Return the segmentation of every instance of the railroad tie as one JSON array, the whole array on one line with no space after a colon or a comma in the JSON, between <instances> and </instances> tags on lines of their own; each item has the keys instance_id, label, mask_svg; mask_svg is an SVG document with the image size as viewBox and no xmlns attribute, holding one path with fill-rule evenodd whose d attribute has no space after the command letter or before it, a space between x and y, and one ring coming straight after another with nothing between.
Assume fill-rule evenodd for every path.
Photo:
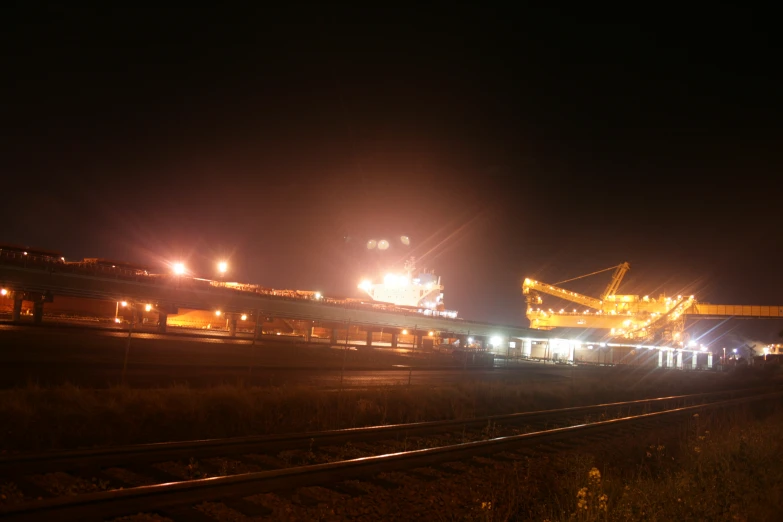
<instances>
[{"instance_id":1,"label":"railroad tie","mask_svg":"<svg viewBox=\"0 0 783 522\"><path fill-rule=\"evenodd\" d=\"M136 465L125 465L121 467L141 476L154 480L159 483L179 482L184 480L184 479L168 473L157 468L152 465L142 464Z\"/></svg>"},{"instance_id":2,"label":"railroad tie","mask_svg":"<svg viewBox=\"0 0 783 522\"><path fill-rule=\"evenodd\" d=\"M221 502L228 507L239 512L248 517L259 516L269 516L274 512L267 507L259 503L253 502L242 497L229 497L221 500Z\"/></svg>"},{"instance_id":3,"label":"railroad tie","mask_svg":"<svg viewBox=\"0 0 783 522\"><path fill-rule=\"evenodd\" d=\"M293 503L296 503L304 506L311 507L317 506L320 502L310 496L292 489L287 489L273 492L279 497L283 498Z\"/></svg>"},{"instance_id":4,"label":"railroad tie","mask_svg":"<svg viewBox=\"0 0 783 522\"><path fill-rule=\"evenodd\" d=\"M162 510L157 510L158 513L163 516L171 519L175 522L215 522L215 519L190 505L185 506L179 506Z\"/></svg>"},{"instance_id":5,"label":"railroad tie","mask_svg":"<svg viewBox=\"0 0 783 522\"><path fill-rule=\"evenodd\" d=\"M351 484L346 483L342 483L328 484L321 486L337 493L346 495L352 497L358 497L362 496L367 495L368 492Z\"/></svg>"},{"instance_id":6,"label":"railroad tie","mask_svg":"<svg viewBox=\"0 0 783 522\"><path fill-rule=\"evenodd\" d=\"M28 477L23 477L14 479L14 482L25 495L31 498L42 499L51 498L55 496L55 495L46 489L34 482Z\"/></svg>"},{"instance_id":7,"label":"railroad tie","mask_svg":"<svg viewBox=\"0 0 783 522\"><path fill-rule=\"evenodd\" d=\"M392 481L377 477L372 478L364 479L364 481L382 488L389 490L393 490L402 487L402 484Z\"/></svg>"}]
</instances>

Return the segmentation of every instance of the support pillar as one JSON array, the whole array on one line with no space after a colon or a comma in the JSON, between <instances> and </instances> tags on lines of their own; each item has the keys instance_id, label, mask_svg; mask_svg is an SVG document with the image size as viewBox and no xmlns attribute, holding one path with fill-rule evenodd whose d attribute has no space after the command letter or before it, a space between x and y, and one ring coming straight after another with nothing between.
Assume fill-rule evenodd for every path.
<instances>
[{"instance_id":1,"label":"support pillar","mask_svg":"<svg viewBox=\"0 0 783 522\"><path fill-rule=\"evenodd\" d=\"M33 314L34 324L41 324L43 319L44 303L43 301L35 301L34 304Z\"/></svg>"},{"instance_id":2,"label":"support pillar","mask_svg":"<svg viewBox=\"0 0 783 522\"><path fill-rule=\"evenodd\" d=\"M415 333L414 344L414 350L418 349L421 350L423 345L423 335Z\"/></svg>"},{"instance_id":3,"label":"support pillar","mask_svg":"<svg viewBox=\"0 0 783 522\"><path fill-rule=\"evenodd\" d=\"M522 356L525 357L530 357L532 353L532 341L529 339L525 339L523 340L522 351Z\"/></svg>"},{"instance_id":4,"label":"support pillar","mask_svg":"<svg viewBox=\"0 0 783 522\"><path fill-rule=\"evenodd\" d=\"M21 320L21 316L23 301L22 294L18 293L15 293L14 296L13 308L12 319L13 321L17 322Z\"/></svg>"},{"instance_id":5,"label":"support pillar","mask_svg":"<svg viewBox=\"0 0 783 522\"><path fill-rule=\"evenodd\" d=\"M693 352L692 359L692 369L695 370L697 369L698 365L698 354L697 352Z\"/></svg>"},{"instance_id":6,"label":"support pillar","mask_svg":"<svg viewBox=\"0 0 783 522\"><path fill-rule=\"evenodd\" d=\"M157 329L159 333L164 333L166 332L167 322L167 318L168 314L164 312L159 312L159 319Z\"/></svg>"},{"instance_id":7,"label":"support pillar","mask_svg":"<svg viewBox=\"0 0 783 522\"><path fill-rule=\"evenodd\" d=\"M234 337L236 336L237 324L237 319L236 315L232 314L231 314L228 319L229 325L229 336Z\"/></svg>"},{"instance_id":8,"label":"support pillar","mask_svg":"<svg viewBox=\"0 0 783 522\"><path fill-rule=\"evenodd\" d=\"M712 367L713 369L713 355L710 351L710 353L708 353L707 364L707 368L711 369Z\"/></svg>"},{"instance_id":9,"label":"support pillar","mask_svg":"<svg viewBox=\"0 0 783 522\"><path fill-rule=\"evenodd\" d=\"M337 344L338 336L338 329L333 327L331 331L330 342L333 346Z\"/></svg>"},{"instance_id":10,"label":"support pillar","mask_svg":"<svg viewBox=\"0 0 783 522\"><path fill-rule=\"evenodd\" d=\"M682 351L677 352L676 365L677 369L682 369L683 367L683 355Z\"/></svg>"},{"instance_id":11,"label":"support pillar","mask_svg":"<svg viewBox=\"0 0 783 522\"><path fill-rule=\"evenodd\" d=\"M314 326L310 325L309 327L305 329L305 340L308 344L311 343L313 335L314 330Z\"/></svg>"},{"instance_id":12,"label":"support pillar","mask_svg":"<svg viewBox=\"0 0 783 522\"><path fill-rule=\"evenodd\" d=\"M668 368L672 368L673 366L673 353L671 350L667 350L666 353L666 367Z\"/></svg>"},{"instance_id":13,"label":"support pillar","mask_svg":"<svg viewBox=\"0 0 783 522\"><path fill-rule=\"evenodd\" d=\"M658 360L657 367L660 368L663 366L663 352L662 350L658 350Z\"/></svg>"},{"instance_id":14,"label":"support pillar","mask_svg":"<svg viewBox=\"0 0 783 522\"><path fill-rule=\"evenodd\" d=\"M569 342L568 362L573 364L574 363L575 351L575 346L573 342Z\"/></svg>"},{"instance_id":15,"label":"support pillar","mask_svg":"<svg viewBox=\"0 0 783 522\"><path fill-rule=\"evenodd\" d=\"M397 348L398 344L398 333L396 332L392 332L391 337L391 347L393 348Z\"/></svg>"},{"instance_id":16,"label":"support pillar","mask_svg":"<svg viewBox=\"0 0 783 522\"><path fill-rule=\"evenodd\" d=\"M373 342L373 331L369 329L366 333L366 345L367 347L371 347Z\"/></svg>"}]
</instances>

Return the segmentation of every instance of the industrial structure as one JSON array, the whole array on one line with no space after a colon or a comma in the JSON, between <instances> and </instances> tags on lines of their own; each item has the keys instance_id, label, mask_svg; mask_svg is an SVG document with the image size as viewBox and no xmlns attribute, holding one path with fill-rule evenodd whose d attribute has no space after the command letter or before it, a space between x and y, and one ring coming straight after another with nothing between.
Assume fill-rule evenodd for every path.
<instances>
[{"instance_id":1,"label":"industrial structure","mask_svg":"<svg viewBox=\"0 0 783 522\"><path fill-rule=\"evenodd\" d=\"M393 305L426 315L447 317L453 319L457 317L457 311L445 309L443 287L440 276L436 276L434 270L422 270L417 273L414 256L405 263L404 274L387 273L381 282L374 283L368 279L361 282L357 287L364 292L375 302Z\"/></svg>"},{"instance_id":2,"label":"industrial structure","mask_svg":"<svg viewBox=\"0 0 783 522\"><path fill-rule=\"evenodd\" d=\"M206 321L207 327L224 330L232 337L241 332L255 339L265 335L285 335L305 343L322 343L334 346L389 346L394 349L403 343L414 350L431 350L438 346L491 353L495 356L568 364L630 365L684 369L712 369L713 354L704 346L643 342L640 337L629 339L588 340L578 333L544 331L556 326L584 325L564 321L570 314L554 314L561 322L527 328L457 318L443 307L443 285L433 272L421 271L405 283L398 278L388 288L378 285L377 297L388 301L334 298L316 292L274 289L258 285L219 281L191 276L180 261L172 264L170 273L152 273L145 267L97 258L70 263L59 253L0 245L0 314L10 313L12 321L24 321L29 314L34 324L66 311L114 323L129 332L146 328L164 332L169 328L192 328ZM687 310L694 310L693 298L673 300L675 304L657 308L660 302L615 293L629 266L618 266L603 299L594 299L556 287L526 280L526 295L535 300L534 287L597 308L594 314L579 314L579 318L607 317L631 331L623 322L631 318L649 331L659 327L656 321L644 322L640 317L683 316L683 303L691 303ZM405 306L412 303L423 304L421 299L434 300L435 307ZM412 262L407 265L410 277L415 274ZM224 262L219 262L217 271L224 273Z\"/></svg>"},{"instance_id":3,"label":"industrial structure","mask_svg":"<svg viewBox=\"0 0 783 522\"><path fill-rule=\"evenodd\" d=\"M749 318L783 318L783 306L733 305L718 305L698 302L693 295L672 297L664 295L653 297L617 293L624 276L630 269L630 263L625 263L570 279L559 284L613 270L611 281L598 298L585 295L554 285L526 278L522 286L523 293L527 298L527 310L526 315L533 329L550 330L558 327L606 330L606 339L626 339L647 342L662 342L684 347L691 343L685 331L685 319L689 316L708 318L742 317ZM541 294L547 294L583 306L582 311L574 307L569 311L564 308L558 311L539 308L544 303Z\"/></svg>"}]
</instances>

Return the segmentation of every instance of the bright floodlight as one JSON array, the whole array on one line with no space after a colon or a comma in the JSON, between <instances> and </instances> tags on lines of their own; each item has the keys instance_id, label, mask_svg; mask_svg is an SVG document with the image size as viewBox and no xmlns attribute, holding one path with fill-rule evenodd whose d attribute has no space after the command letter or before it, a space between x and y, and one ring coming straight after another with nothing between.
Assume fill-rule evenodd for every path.
<instances>
[{"instance_id":1,"label":"bright floodlight","mask_svg":"<svg viewBox=\"0 0 783 522\"><path fill-rule=\"evenodd\" d=\"M372 239L370 239L367 243L366 245L367 249L374 249L377 245L378 244L376 240Z\"/></svg>"},{"instance_id":2,"label":"bright floodlight","mask_svg":"<svg viewBox=\"0 0 783 522\"><path fill-rule=\"evenodd\" d=\"M121 301L120 305L123 307L126 307L128 303L125 301Z\"/></svg>"},{"instance_id":3,"label":"bright floodlight","mask_svg":"<svg viewBox=\"0 0 783 522\"><path fill-rule=\"evenodd\" d=\"M407 335L408 334L408 330L407 329L403 329L402 332L403 335Z\"/></svg>"},{"instance_id":4,"label":"bright floodlight","mask_svg":"<svg viewBox=\"0 0 783 522\"><path fill-rule=\"evenodd\" d=\"M389 273L384 276L384 284L388 286L393 285L395 284L397 280L397 276L395 274Z\"/></svg>"},{"instance_id":5,"label":"bright floodlight","mask_svg":"<svg viewBox=\"0 0 783 522\"><path fill-rule=\"evenodd\" d=\"M173 268L174 273L177 275L181 275L185 273L185 265L180 262L176 262L178 263L174 263Z\"/></svg>"},{"instance_id":6,"label":"bright floodlight","mask_svg":"<svg viewBox=\"0 0 783 522\"><path fill-rule=\"evenodd\" d=\"M145 307L145 310L148 312L150 312L152 308L153 307L149 304L148 303Z\"/></svg>"},{"instance_id":7,"label":"bright floodlight","mask_svg":"<svg viewBox=\"0 0 783 522\"><path fill-rule=\"evenodd\" d=\"M408 236L404 235L403 235L399 237L402 244L407 246L410 245L410 239Z\"/></svg>"},{"instance_id":8,"label":"bright floodlight","mask_svg":"<svg viewBox=\"0 0 783 522\"><path fill-rule=\"evenodd\" d=\"M226 261L220 261L217 266L218 267L218 271L223 274L227 272L228 265Z\"/></svg>"},{"instance_id":9,"label":"bright floodlight","mask_svg":"<svg viewBox=\"0 0 783 522\"><path fill-rule=\"evenodd\" d=\"M429 335L431 338L434 334L434 332L432 331L431 332L430 330Z\"/></svg>"},{"instance_id":10,"label":"bright floodlight","mask_svg":"<svg viewBox=\"0 0 783 522\"><path fill-rule=\"evenodd\" d=\"M692 340L691 340L688 342L688 346L691 347L695 347L697 345L696 341Z\"/></svg>"},{"instance_id":11,"label":"bright floodlight","mask_svg":"<svg viewBox=\"0 0 783 522\"><path fill-rule=\"evenodd\" d=\"M243 321L247 320L247 316L246 314L242 314L241 316L241 320Z\"/></svg>"},{"instance_id":12,"label":"bright floodlight","mask_svg":"<svg viewBox=\"0 0 783 522\"><path fill-rule=\"evenodd\" d=\"M221 312L222 311L219 310L215 311L215 315L218 316L222 315L221 314Z\"/></svg>"},{"instance_id":13,"label":"bright floodlight","mask_svg":"<svg viewBox=\"0 0 783 522\"><path fill-rule=\"evenodd\" d=\"M370 280L363 280L357 287L365 291L369 291L371 288L372 284Z\"/></svg>"},{"instance_id":14,"label":"bright floodlight","mask_svg":"<svg viewBox=\"0 0 783 522\"><path fill-rule=\"evenodd\" d=\"M379 250L385 250L389 248L389 243L387 240L383 239L378 242L377 246Z\"/></svg>"},{"instance_id":15,"label":"bright floodlight","mask_svg":"<svg viewBox=\"0 0 783 522\"><path fill-rule=\"evenodd\" d=\"M501 343L501 338L498 336L492 336L490 340L490 344L492 344L494 346L499 346Z\"/></svg>"},{"instance_id":16,"label":"bright floodlight","mask_svg":"<svg viewBox=\"0 0 783 522\"><path fill-rule=\"evenodd\" d=\"M320 292L315 292L314 296L316 300L317 300L321 299L322 295Z\"/></svg>"},{"instance_id":17,"label":"bright floodlight","mask_svg":"<svg viewBox=\"0 0 783 522\"><path fill-rule=\"evenodd\" d=\"M0 295L5 296L9 293L8 292L7 289L4 288L0 290Z\"/></svg>"},{"instance_id":18,"label":"bright floodlight","mask_svg":"<svg viewBox=\"0 0 783 522\"><path fill-rule=\"evenodd\" d=\"M733 353L735 353L735 354L739 351L736 349L737 348L733 349Z\"/></svg>"}]
</instances>

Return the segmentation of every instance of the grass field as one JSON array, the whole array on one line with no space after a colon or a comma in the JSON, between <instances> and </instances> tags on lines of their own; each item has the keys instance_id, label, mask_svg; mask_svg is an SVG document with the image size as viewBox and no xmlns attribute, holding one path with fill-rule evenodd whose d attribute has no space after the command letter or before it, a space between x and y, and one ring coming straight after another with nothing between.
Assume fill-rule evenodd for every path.
<instances>
[{"instance_id":1,"label":"grass field","mask_svg":"<svg viewBox=\"0 0 783 522\"><path fill-rule=\"evenodd\" d=\"M0 391L0 417L5 421L0 436L0 446L4 451L37 450L162 441L320 430L380 424L466 418L512 412L536 410L714 390L729 387L746 387L760 382L752 377L718 375L703 373L664 372L653 379L642 374L616 372L611 379L601 376L546 383L490 383L468 380L458 384L438 387L396 386L360 390L326 391L300 387L261 387L237 385L196 388L185 386L137 389L122 386L105 389L90 389L69 385L47 388L31 385L21 388Z\"/></svg>"},{"instance_id":2,"label":"grass field","mask_svg":"<svg viewBox=\"0 0 783 522\"><path fill-rule=\"evenodd\" d=\"M780 484L783 477L783 409L779 403L694 416L680 426L623 441L613 441L612 446L550 457L537 457L518 464L504 473L496 472L487 482L476 486L468 517L461 513L458 519L499 522L533 520L554 522L581 521L773 521L779 520L783 502ZM446 512L443 520L457 520Z\"/></svg>"}]
</instances>

